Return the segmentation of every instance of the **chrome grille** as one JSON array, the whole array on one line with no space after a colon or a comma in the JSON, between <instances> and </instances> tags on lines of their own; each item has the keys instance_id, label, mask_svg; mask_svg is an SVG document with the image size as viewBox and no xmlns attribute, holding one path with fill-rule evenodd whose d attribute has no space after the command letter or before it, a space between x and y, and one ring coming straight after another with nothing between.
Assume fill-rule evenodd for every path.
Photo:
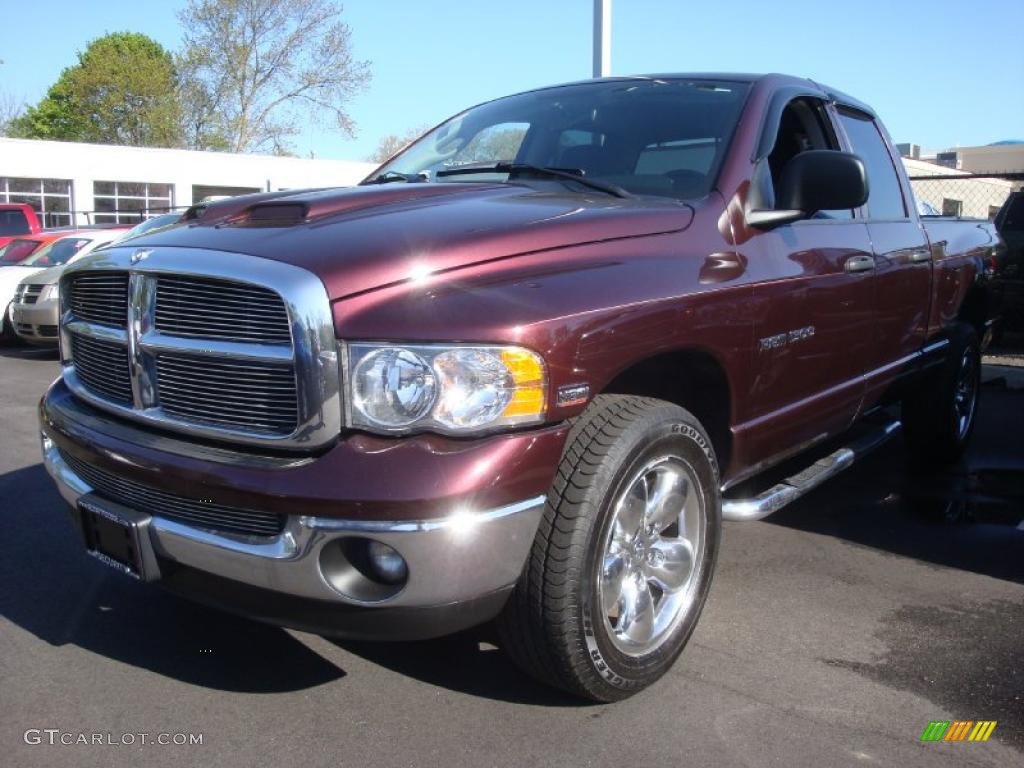
<instances>
[{"instance_id":1,"label":"chrome grille","mask_svg":"<svg viewBox=\"0 0 1024 768\"><path fill-rule=\"evenodd\" d=\"M117 343L95 339L86 336L74 335L71 339L71 357L74 362L75 371L81 382L91 390L108 399L128 404L133 402L128 353L127 349Z\"/></svg>"},{"instance_id":2,"label":"chrome grille","mask_svg":"<svg viewBox=\"0 0 1024 768\"><path fill-rule=\"evenodd\" d=\"M169 493L119 477L114 474L85 463L61 451L61 456L68 466L99 494L111 500L142 512L192 525L216 532L258 536L274 536L282 531L285 523L284 516L268 512L248 510L199 499L193 499Z\"/></svg>"},{"instance_id":3,"label":"chrome grille","mask_svg":"<svg viewBox=\"0 0 1024 768\"><path fill-rule=\"evenodd\" d=\"M78 275L70 282L68 306L75 317L80 320L124 328L127 322L128 288L128 274L123 272L100 272Z\"/></svg>"},{"instance_id":4,"label":"chrome grille","mask_svg":"<svg viewBox=\"0 0 1024 768\"><path fill-rule=\"evenodd\" d=\"M341 432L343 417L338 346L329 296L320 278L302 267L246 255L198 248L116 246L67 267L61 281L60 335L65 382L76 396L101 409L161 429L250 446L309 451L330 445Z\"/></svg>"},{"instance_id":5,"label":"chrome grille","mask_svg":"<svg viewBox=\"0 0 1024 768\"><path fill-rule=\"evenodd\" d=\"M209 358L194 358L182 355L160 354L156 358L158 398L163 411L175 417L214 424L230 428L240 428L262 432L288 434L296 428L298 415L297 397L294 372L291 365Z\"/></svg>"},{"instance_id":6,"label":"chrome grille","mask_svg":"<svg viewBox=\"0 0 1024 768\"><path fill-rule=\"evenodd\" d=\"M30 305L37 303L45 285L33 284L29 285L19 284L16 289L14 303Z\"/></svg>"},{"instance_id":7,"label":"chrome grille","mask_svg":"<svg viewBox=\"0 0 1024 768\"><path fill-rule=\"evenodd\" d=\"M155 324L158 331L180 337L227 340L252 343L291 344L291 338L288 315L283 301L274 291L256 286L203 278L161 275L157 279Z\"/></svg>"}]
</instances>

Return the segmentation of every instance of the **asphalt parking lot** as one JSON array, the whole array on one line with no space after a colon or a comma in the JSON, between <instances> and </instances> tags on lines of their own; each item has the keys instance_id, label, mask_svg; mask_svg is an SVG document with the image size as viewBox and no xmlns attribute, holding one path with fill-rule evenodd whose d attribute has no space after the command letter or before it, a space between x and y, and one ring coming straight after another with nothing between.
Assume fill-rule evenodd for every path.
<instances>
[{"instance_id":1,"label":"asphalt parking lot","mask_svg":"<svg viewBox=\"0 0 1024 768\"><path fill-rule=\"evenodd\" d=\"M40 460L34 408L41 392L57 373L55 355L36 349L0 349L0 585L0 762L9 766L216 765L392 766L561 765L1024 766L1024 394L990 371L972 449L962 466L928 475L909 472L898 439L843 475L764 522L726 525L718 573L704 617L680 663L654 689L612 706L580 705L523 678L491 643L487 630L429 643L376 646L341 642L242 621L138 585L84 555ZM28 729L53 729L72 734L202 734L202 745L49 745L25 743ZM986 743L920 743L922 732L931 720L997 720L993 737Z\"/></svg>"}]
</instances>

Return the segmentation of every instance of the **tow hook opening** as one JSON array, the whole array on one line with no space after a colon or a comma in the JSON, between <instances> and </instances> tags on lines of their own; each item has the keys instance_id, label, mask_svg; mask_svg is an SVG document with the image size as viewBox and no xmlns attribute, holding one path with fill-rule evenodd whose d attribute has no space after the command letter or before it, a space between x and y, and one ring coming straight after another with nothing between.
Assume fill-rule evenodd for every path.
<instances>
[{"instance_id":1,"label":"tow hook opening","mask_svg":"<svg viewBox=\"0 0 1024 768\"><path fill-rule=\"evenodd\" d=\"M320 570L326 582L342 595L360 602L375 603L389 600L400 593L408 581L408 565L400 553L392 547L374 539L359 537L342 537L326 543L320 554Z\"/></svg>"}]
</instances>

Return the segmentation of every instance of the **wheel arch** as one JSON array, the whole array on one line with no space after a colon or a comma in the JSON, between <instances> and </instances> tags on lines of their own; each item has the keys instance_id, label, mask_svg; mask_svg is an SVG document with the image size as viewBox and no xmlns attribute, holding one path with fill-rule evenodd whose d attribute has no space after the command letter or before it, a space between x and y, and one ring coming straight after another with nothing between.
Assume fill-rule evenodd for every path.
<instances>
[{"instance_id":1,"label":"wheel arch","mask_svg":"<svg viewBox=\"0 0 1024 768\"><path fill-rule=\"evenodd\" d=\"M707 431L722 471L729 466L733 449L731 428L733 400L729 378L723 365L711 352L700 348L683 348L661 353L635 361L617 373L601 390L601 394L619 394L651 397L668 401L687 409L698 419Z\"/></svg>"}]
</instances>

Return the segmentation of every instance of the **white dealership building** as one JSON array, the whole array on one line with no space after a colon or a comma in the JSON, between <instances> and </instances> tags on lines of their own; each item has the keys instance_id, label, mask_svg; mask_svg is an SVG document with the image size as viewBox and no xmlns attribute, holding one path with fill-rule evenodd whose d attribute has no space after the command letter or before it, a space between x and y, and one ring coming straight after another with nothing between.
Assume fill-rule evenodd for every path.
<instances>
[{"instance_id":1,"label":"white dealership building","mask_svg":"<svg viewBox=\"0 0 1024 768\"><path fill-rule=\"evenodd\" d=\"M79 143L0 138L0 202L27 202L43 215L46 226L137 222L145 212L155 213L172 208L183 208L210 196L316 187L348 186L356 184L375 167L367 162L102 145Z\"/></svg>"}]
</instances>

